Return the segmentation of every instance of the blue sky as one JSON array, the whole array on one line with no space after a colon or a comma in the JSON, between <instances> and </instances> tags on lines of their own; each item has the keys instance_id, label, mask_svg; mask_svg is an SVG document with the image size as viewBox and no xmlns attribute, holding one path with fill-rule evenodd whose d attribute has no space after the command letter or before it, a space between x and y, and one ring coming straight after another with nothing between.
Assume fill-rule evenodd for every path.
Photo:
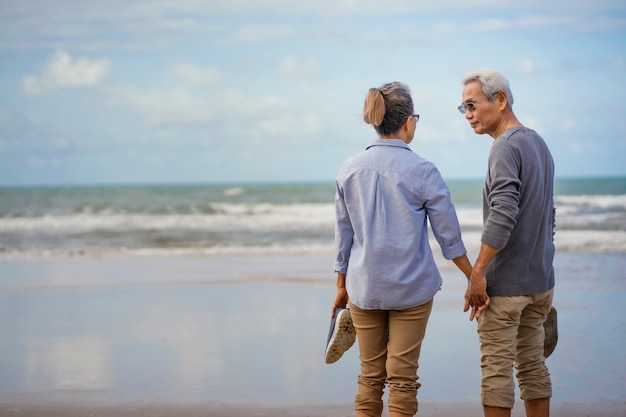
<instances>
[{"instance_id":1,"label":"blue sky","mask_svg":"<svg viewBox=\"0 0 626 417\"><path fill-rule=\"evenodd\" d=\"M375 136L373 129L362 122L361 111L367 89L389 81L404 81L412 88L416 110L421 116L411 149L436 164L446 179L483 178L491 137L475 135L455 108L460 103L462 75L475 68L495 68L509 78L515 100L514 110L522 123L540 132L553 151L557 176L626 176L626 3L621 0L515 1L314 0L175 0L39 1L5 0L0 3L0 185L272 181L332 181L344 159L364 148Z\"/></svg>"}]
</instances>

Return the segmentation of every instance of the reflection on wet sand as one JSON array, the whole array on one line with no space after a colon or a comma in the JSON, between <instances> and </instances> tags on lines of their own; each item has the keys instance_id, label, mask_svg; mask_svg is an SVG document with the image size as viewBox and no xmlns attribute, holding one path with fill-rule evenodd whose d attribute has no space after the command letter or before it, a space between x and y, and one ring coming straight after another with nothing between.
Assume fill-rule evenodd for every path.
<instances>
[{"instance_id":1,"label":"reflection on wet sand","mask_svg":"<svg viewBox=\"0 0 626 417\"><path fill-rule=\"evenodd\" d=\"M113 379L111 374L112 368L110 347L108 343L95 336L82 336L69 338L34 338L27 340L23 358L24 358L25 378L24 384L27 389L37 389L44 381L52 390L98 390L107 389L112 385Z\"/></svg>"},{"instance_id":2,"label":"reflection on wet sand","mask_svg":"<svg viewBox=\"0 0 626 417\"><path fill-rule=\"evenodd\" d=\"M0 401L36 395L39 400L50 398L75 401L77 391L85 401L144 401L282 405L315 404L346 404L352 401L359 364L356 344L337 364L327 365L322 361L335 277L325 269L329 260L310 257L271 258L227 258L151 260L84 260L26 263L0 263L0 298ZM626 341L626 285L618 273L626 263L621 257L569 257L557 266L557 276L564 270L570 276L573 261L581 268L596 269L599 286L591 288L588 280L562 277L554 301L559 309L560 343L549 362L555 386L556 403L595 402L603 399L620 400L625 392L623 347ZM480 374L475 327L462 312L463 279L444 267L444 289L437 295L420 361L421 400L440 402L478 402Z\"/></svg>"}]
</instances>

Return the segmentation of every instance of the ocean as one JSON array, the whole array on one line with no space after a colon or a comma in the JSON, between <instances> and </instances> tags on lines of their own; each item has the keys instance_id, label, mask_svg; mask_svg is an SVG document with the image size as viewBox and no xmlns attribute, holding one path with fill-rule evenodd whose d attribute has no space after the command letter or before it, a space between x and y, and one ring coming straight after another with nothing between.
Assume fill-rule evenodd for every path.
<instances>
[{"instance_id":1,"label":"ocean","mask_svg":"<svg viewBox=\"0 0 626 417\"><path fill-rule=\"evenodd\" d=\"M0 260L25 260L76 257L128 257L260 254L332 254L334 227L334 181L319 183L267 183L164 185L55 186L0 187ZM558 179L555 183L555 201L557 208L557 230L555 241L559 252L626 252L626 178L583 178L579 179ZM481 198L482 180L449 180L448 184L462 228L465 243L469 250L476 250L479 243L482 218ZM431 240L437 253L436 242Z\"/></svg>"}]
</instances>

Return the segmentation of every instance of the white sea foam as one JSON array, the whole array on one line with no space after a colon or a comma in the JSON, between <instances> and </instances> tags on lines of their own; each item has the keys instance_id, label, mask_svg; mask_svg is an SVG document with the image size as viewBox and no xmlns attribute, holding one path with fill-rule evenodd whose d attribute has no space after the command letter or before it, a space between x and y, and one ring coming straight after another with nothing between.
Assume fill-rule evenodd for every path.
<instances>
[{"instance_id":1,"label":"white sea foam","mask_svg":"<svg viewBox=\"0 0 626 417\"><path fill-rule=\"evenodd\" d=\"M456 208L457 215L460 225L464 228L482 228L483 224L483 216L481 208Z\"/></svg>"},{"instance_id":2,"label":"white sea foam","mask_svg":"<svg viewBox=\"0 0 626 417\"><path fill-rule=\"evenodd\" d=\"M334 217L334 206L330 204L299 204L281 205L262 203L264 204L213 204L215 214L201 214L196 211L191 214L152 214L124 213L106 210L95 213L82 213L73 215L32 217L6 217L0 219L0 231L39 230L55 231L70 230L76 231L105 230L117 230L216 229L230 228L261 229L284 228L288 229L307 228L326 228L333 227Z\"/></svg>"},{"instance_id":3,"label":"white sea foam","mask_svg":"<svg viewBox=\"0 0 626 417\"><path fill-rule=\"evenodd\" d=\"M50 248L0 249L0 260L38 260L89 257L90 258L165 257L193 257L243 255L324 255L332 258L334 251L334 244L331 238L323 242L311 243L290 243L278 242L267 245L232 245L220 244L207 247L137 247L133 248L124 246L104 248L92 247L77 249ZM626 234L618 231L565 231L556 234L555 241L557 252L613 253L626 253ZM470 255L475 256L478 252L480 245L480 232L465 232L463 236L464 243ZM443 266L448 265L439 252L441 251L435 239L431 237L430 244L436 259Z\"/></svg>"},{"instance_id":4,"label":"white sea foam","mask_svg":"<svg viewBox=\"0 0 626 417\"><path fill-rule=\"evenodd\" d=\"M5 250L0 250L0 260L9 261L42 260L48 260L86 257L91 258L118 258L185 257L223 256L242 255L325 255L332 259L334 246L330 241L326 243L293 245L278 244L266 246L254 245L249 246L233 245L219 245L210 247L182 248L163 248L153 247L131 248L124 247L108 248L90 248L69 250L48 248L44 249L36 248ZM331 261L329 261L329 268L332 268Z\"/></svg>"},{"instance_id":5,"label":"white sea foam","mask_svg":"<svg viewBox=\"0 0 626 417\"><path fill-rule=\"evenodd\" d=\"M305 253L332 252L335 215L333 203L217 203L213 202L202 206L195 204L176 207L163 205L153 214L147 207L140 211L123 208L85 206L71 214L61 214L50 211L44 216L10 214L0 218L0 259L35 258L50 258L68 256L179 256L260 253ZM612 252L626 252L626 195L613 196L560 196L556 198L557 212L556 246L559 251ZM482 227L482 208L462 205L456 208L465 243L469 251L476 251L480 242L480 231ZM435 253L439 250L433 238L431 242Z\"/></svg>"},{"instance_id":6,"label":"white sea foam","mask_svg":"<svg viewBox=\"0 0 626 417\"><path fill-rule=\"evenodd\" d=\"M626 195L563 195L555 197L555 205L564 209L569 209L579 207L593 207L601 209L619 209L626 210Z\"/></svg>"},{"instance_id":7,"label":"white sea foam","mask_svg":"<svg viewBox=\"0 0 626 417\"><path fill-rule=\"evenodd\" d=\"M239 187L234 187L232 188L231 188L224 190L223 194L226 196L230 197L237 196L243 194L244 190L243 188Z\"/></svg>"},{"instance_id":8,"label":"white sea foam","mask_svg":"<svg viewBox=\"0 0 626 417\"><path fill-rule=\"evenodd\" d=\"M125 213L120 210L105 209L98 211L85 210L73 215L49 215L34 217L8 217L0 218L0 231L60 231L67 230L87 232L91 230L95 231L192 229L221 230L228 228L251 230L274 229L322 229L334 227L334 204L239 204L213 203L211 215L193 207L185 213L178 213L174 210L159 214ZM575 228L580 229L613 229L624 230L626 226L626 210L608 211L581 211L580 206L557 206L557 226L561 229ZM470 229L481 228L483 223L482 208L458 208L457 213L461 227Z\"/></svg>"}]
</instances>

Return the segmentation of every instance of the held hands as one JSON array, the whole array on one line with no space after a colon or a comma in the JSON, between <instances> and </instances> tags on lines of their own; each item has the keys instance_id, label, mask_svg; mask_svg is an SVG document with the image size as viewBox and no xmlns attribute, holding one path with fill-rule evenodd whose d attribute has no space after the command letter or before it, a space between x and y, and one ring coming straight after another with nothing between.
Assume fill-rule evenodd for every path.
<instances>
[{"instance_id":1,"label":"held hands","mask_svg":"<svg viewBox=\"0 0 626 417\"><path fill-rule=\"evenodd\" d=\"M473 267L466 254L453 259L453 261L468 279L468 287L465 294L465 299L464 312L467 312L471 306L470 321L480 316L484 310L486 310L489 304L489 298L486 292L486 278L482 272L477 268Z\"/></svg>"},{"instance_id":2,"label":"held hands","mask_svg":"<svg viewBox=\"0 0 626 417\"><path fill-rule=\"evenodd\" d=\"M486 291L486 278L481 269L473 268L465 256L464 259L458 258L454 260L457 265L461 269L469 276L467 289L465 295L464 313L471 309L470 314L470 321L481 316L482 312L488 308L490 301ZM337 292L331 310L331 318L334 317L336 308L346 308L349 298L345 285L346 275L338 272L337 279Z\"/></svg>"},{"instance_id":3,"label":"held hands","mask_svg":"<svg viewBox=\"0 0 626 417\"><path fill-rule=\"evenodd\" d=\"M468 282L468 286L465 295L465 300L464 313L471 309L470 314L470 322L475 318L477 319L481 316L482 312L488 308L490 301L486 291L486 276L480 271L473 270Z\"/></svg>"}]
</instances>

